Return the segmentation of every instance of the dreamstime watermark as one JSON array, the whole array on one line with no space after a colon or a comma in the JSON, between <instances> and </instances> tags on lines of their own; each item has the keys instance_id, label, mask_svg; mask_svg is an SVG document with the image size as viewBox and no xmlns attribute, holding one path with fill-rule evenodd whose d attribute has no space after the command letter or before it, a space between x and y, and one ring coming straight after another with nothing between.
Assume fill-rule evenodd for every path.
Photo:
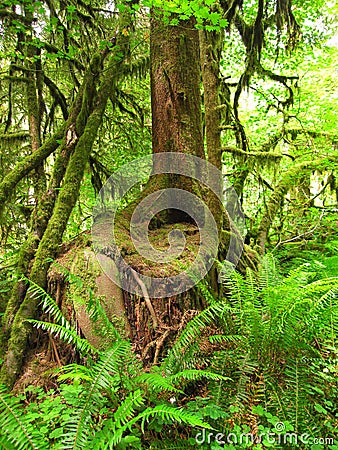
<instances>
[{"instance_id":1,"label":"dreamstime watermark","mask_svg":"<svg viewBox=\"0 0 338 450\"><path fill-rule=\"evenodd\" d=\"M188 154L164 152L143 157L124 165L110 177L100 191L94 208L92 233L94 250L103 269L116 285L131 293L140 295L146 290L150 298L170 297L189 290L205 277L217 258L220 240L217 222L209 207L209 200L212 195L224 204L224 193L221 186L222 173L213 165L202 159ZM121 218L119 212L127 203L126 198L135 187L139 188L146 179L158 177L167 173L171 178L170 187L161 188L161 181L158 189L150 189L148 194L142 194L138 203L133 205L129 227L129 237L140 260L144 261L143 268L150 262L160 268L166 273L165 266L178 259L184 251L187 243L185 233L174 225L167 235L169 247L165 250L154 247L149 238L149 226L156 215L166 210L178 210L191 220L198 229L200 239L194 260L185 259L184 269L178 274L160 277L148 276L135 270L127 260L119 242L120 230L118 222ZM223 270L232 270L237 264L243 250L243 241L238 238L238 233L229 233L225 258L228 263ZM246 224L234 189L227 184L227 197L231 206L231 222L240 223L243 230ZM201 188L207 198L192 192L194 189L182 189L182 183L175 183L179 177L191 180ZM137 283L129 283L127 277L136 279Z\"/></svg>"},{"instance_id":2,"label":"dreamstime watermark","mask_svg":"<svg viewBox=\"0 0 338 450\"><path fill-rule=\"evenodd\" d=\"M334 445L334 439L329 437L313 437L306 433L300 434L300 435L294 432L284 432L285 427L282 422L278 422L274 427L277 432L261 432L256 434L250 433L243 433L239 434L233 433L224 434L219 432L215 432L204 429L195 435L195 442L199 445L216 443L220 445L235 445L264 444L271 445L275 444L282 445Z\"/></svg>"}]
</instances>

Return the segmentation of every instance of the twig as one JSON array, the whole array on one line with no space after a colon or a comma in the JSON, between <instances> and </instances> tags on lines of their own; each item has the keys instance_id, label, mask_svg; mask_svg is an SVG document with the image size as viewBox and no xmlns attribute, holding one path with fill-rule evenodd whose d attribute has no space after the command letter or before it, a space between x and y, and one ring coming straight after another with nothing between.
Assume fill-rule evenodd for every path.
<instances>
[{"instance_id":1,"label":"twig","mask_svg":"<svg viewBox=\"0 0 338 450\"><path fill-rule=\"evenodd\" d=\"M50 341L52 346L55 358L58 365L58 367L60 367L62 366L58 353L58 351L52 336L49 336Z\"/></svg>"},{"instance_id":2,"label":"twig","mask_svg":"<svg viewBox=\"0 0 338 450\"><path fill-rule=\"evenodd\" d=\"M275 247L273 250L273 251L277 249L280 246L286 243L292 242L311 234L317 229L320 224L325 212L326 211L322 211L321 215L318 222L313 229L294 237L284 241L280 241Z\"/></svg>"},{"instance_id":3,"label":"twig","mask_svg":"<svg viewBox=\"0 0 338 450\"><path fill-rule=\"evenodd\" d=\"M148 308L153 321L153 324L155 330L158 326L158 320L156 314L149 297L148 292L145 285L134 270L133 269L132 273L136 281L139 285L141 289L146 304Z\"/></svg>"},{"instance_id":4,"label":"twig","mask_svg":"<svg viewBox=\"0 0 338 450\"><path fill-rule=\"evenodd\" d=\"M158 361L159 354L165 340L169 334L171 330L172 329L167 329L160 338L156 340L156 349L154 357L153 364L156 365Z\"/></svg>"}]
</instances>

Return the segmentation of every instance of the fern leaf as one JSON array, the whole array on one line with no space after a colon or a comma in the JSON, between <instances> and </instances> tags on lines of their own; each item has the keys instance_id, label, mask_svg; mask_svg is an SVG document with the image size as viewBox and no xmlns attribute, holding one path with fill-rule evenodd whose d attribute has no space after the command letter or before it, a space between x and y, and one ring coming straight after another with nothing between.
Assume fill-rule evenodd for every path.
<instances>
[{"instance_id":1,"label":"fern leaf","mask_svg":"<svg viewBox=\"0 0 338 450\"><path fill-rule=\"evenodd\" d=\"M134 412L136 407L139 407L143 405L145 400L144 398L144 394L142 390L139 389L134 392L130 393L128 396L121 404L114 414L114 418L115 426L119 428L127 423L132 416Z\"/></svg>"},{"instance_id":2,"label":"fern leaf","mask_svg":"<svg viewBox=\"0 0 338 450\"><path fill-rule=\"evenodd\" d=\"M184 423L189 426L194 427L200 427L208 429L212 429L211 425L203 421L196 415L192 413L189 413L181 409L177 408L167 405L158 405L153 408L148 408L137 416L133 421L135 423L141 419L141 427L144 432L145 421L152 417L157 416L161 417L162 420L173 421L179 423ZM127 425L130 426L131 422Z\"/></svg>"},{"instance_id":3,"label":"fern leaf","mask_svg":"<svg viewBox=\"0 0 338 450\"><path fill-rule=\"evenodd\" d=\"M231 380L231 378L215 373L208 371L204 370L190 369L189 370L185 370L181 372L179 372L171 376L170 379L173 383L183 380L192 381L198 380L203 378L216 381L224 381Z\"/></svg>"},{"instance_id":4,"label":"fern leaf","mask_svg":"<svg viewBox=\"0 0 338 450\"><path fill-rule=\"evenodd\" d=\"M27 419L27 415L24 414L22 406L15 397L7 393L5 386L0 386L0 425L3 436L0 436L0 443L5 445L5 442L13 444L16 450L24 450L28 449L39 450L49 449L49 445L39 433Z\"/></svg>"},{"instance_id":5,"label":"fern leaf","mask_svg":"<svg viewBox=\"0 0 338 450\"><path fill-rule=\"evenodd\" d=\"M121 340L116 342L109 350L103 353L99 361L90 369L91 378L91 383L88 390L83 393L77 412L73 415L66 428L67 432L64 437L63 445L63 449L80 449L87 448L86 445L93 428L92 420L94 415L106 402L101 390L108 389L111 385L116 383L114 376L119 373L120 368L125 356L130 350L130 343Z\"/></svg>"},{"instance_id":6,"label":"fern leaf","mask_svg":"<svg viewBox=\"0 0 338 450\"><path fill-rule=\"evenodd\" d=\"M184 360L184 355L186 354L188 349L191 344L196 342L202 331L206 326L217 322L224 313L228 309L227 305L220 303L216 303L201 312L187 324L166 358L165 359L162 365L167 371L171 371L170 367L175 367L180 361Z\"/></svg>"},{"instance_id":7,"label":"fern leaf","mask_svg":"<svg viewBox=\"0 0 338 450\"><path fill-rule=\"evenodd\" d=\"M135 383L140 384L146 383L150 391L155 392L170 392L183 393L183 391L179 390L172 384L171 379L165 377L159 373L144 373L134 378Z\"/></svg>"},{"instance_id":8,"label":"fern leaf","mask_svg":"<svg viewBox=\"0 0 338 450\"><path fill-rule=\"evenodd\" d=\"M132 429L133 425L140 421L142 432L144 433L146 421L154 417L160 417L164 421L171 422L184 423L189 426L194 427L201 427L207 429L212 429L212 427L207 423L203 421L196 415L168 405L161 404L154 407L149 407L132 419L122 427L117 430L110 438L109 449L118 444L121 440L124 432Z\"/></svg>"},{"instance_id":9,"label":"fern leaf","mask_svg":"<svg viewBox=\"0 0 338 450\"><path fill-rule=\"evenodd\" d=\"M25 277L22 278L30 283L29 284L28 292L34 297L41 300L41 304L43 309L46 314L51 314L55 321L61 325L65 327L70 327L70 325L63 315L61 311L55 301L42 287Z\"/></svg>"},{"instance_id":10,"label":"fern leaf","mask_svg":"<svg viewBox=\"0 0 338 450\"><path fill-rule=\"evenodd\" d=\"M99 351L93 346L85 339L81 338L73 327L68 328L62 325L36 320L31 319L27 319L26 322L32 323L36 328L40 328L44 330L49 332L67 343L73 344L79 352L83 355L90 354L94 354Z\"/></svg>"}]
</instances>

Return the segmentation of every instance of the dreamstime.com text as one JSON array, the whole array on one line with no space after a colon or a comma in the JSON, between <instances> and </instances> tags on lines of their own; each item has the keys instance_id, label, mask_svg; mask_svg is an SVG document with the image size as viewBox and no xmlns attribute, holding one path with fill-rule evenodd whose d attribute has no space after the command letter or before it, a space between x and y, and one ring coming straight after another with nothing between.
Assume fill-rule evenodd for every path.
<instances>
[{"instance_id":1,"label":"dreamstime.com text","mask_svg":"<svg viewBox=\"0 0 338 450\"><path fill-rule=\"evenodd\" d=\"M267 443L268 444L278 444L282 445L291 444L300 445L298 444L309 445L317 444L326 445L334 445L334 439L329 437L313 437L306 433L299 435L294 432L289 432L279 433L269 432L256 434L250 433L244 433L240 434L230 433L227 435L217 432L204 429L195 435L195 440L198 445L216 443L220 445L230 444L234 445Z\"/></svg>"}]
</instances>

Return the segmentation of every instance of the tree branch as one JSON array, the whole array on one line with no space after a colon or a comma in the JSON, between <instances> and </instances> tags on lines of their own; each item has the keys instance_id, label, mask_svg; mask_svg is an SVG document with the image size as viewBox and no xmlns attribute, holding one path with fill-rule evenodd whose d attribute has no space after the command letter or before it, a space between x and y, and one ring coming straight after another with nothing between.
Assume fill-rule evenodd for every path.
<instances>
[{"instance_id":1,"label":"tree branch","mask_svg":"<svg viewBox=\"0 0 338 450\"><path fill-rule=\"evenodd\" d=\"M64 129L64 125L47 141L35 152L29 155L19 162L16 165L4 178L0 185L0 216L2 214L6 201L17 184L32 170L38 167L59 145L57 141L63 137Z\"/></svg>"}]
</instances>

